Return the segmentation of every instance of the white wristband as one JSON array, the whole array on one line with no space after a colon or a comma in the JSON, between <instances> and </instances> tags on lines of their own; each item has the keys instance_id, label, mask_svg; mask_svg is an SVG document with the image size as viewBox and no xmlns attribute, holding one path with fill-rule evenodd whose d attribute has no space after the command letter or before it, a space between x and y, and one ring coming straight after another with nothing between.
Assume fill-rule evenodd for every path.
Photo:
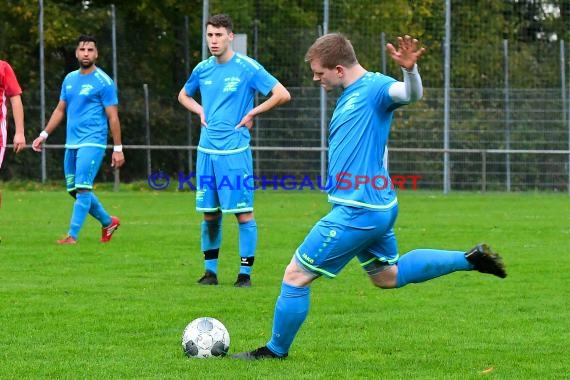
<instances>
[{"instance_id":1,"label":"white wristband","mask_svg":"<svg viewBox=\"0 0 570 380\"><path fill-rule=\"evenodd\" d=\"M123 150L122 148L124 147L121 145L114 145L113 150L113 152L122 152Z\"/></svg>"},{"instance_id":2,"label":"white wristband","mask_svg":"<svg viewBox=\"0 0 570 380\"><path fill-rule=\"evenodd\" d=\"M49 135L45 130L42 130L39 135L41 137L45 139L43 140L47 140L47 139Z\"/></svg>"}]
</instances>

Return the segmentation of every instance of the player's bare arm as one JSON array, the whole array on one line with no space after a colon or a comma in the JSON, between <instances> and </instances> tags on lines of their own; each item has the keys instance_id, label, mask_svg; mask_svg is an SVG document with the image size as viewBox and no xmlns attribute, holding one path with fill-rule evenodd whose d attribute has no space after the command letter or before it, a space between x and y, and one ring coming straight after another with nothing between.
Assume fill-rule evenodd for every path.
<instances>
[{"instance_id":1,"label":"player's bare arm","mask_svg":"<svg viewBox=\"0 0 570 380\"><path fill-rule=\"evenodd\" d=\"M124 154L122 150L122 141L120 125L117 106L109 106L105 108L105 110L107 116L112 137L114 146L113 149L111 166L116 168L120 168L125 162Z\"/></svg>"},{"instance_id":2,"label":"player's bare arm","mask_svg":"<svg viewBox=\"0 0 570 380\"><path fill-rule=\"evenodd\" d=\"M64 101L60 100L52 113L48 122L44 129L37 138L33 141L32 146L33 150L38 152L41 151L43 143L47 140L47 138L61 123L64 119L66 114L66 104Z\"/></svg>"},{"instance_id":3,"label":"player's bare arm","mask_svg":"<svg viewBox=\"0 0 570 380\"><path fill-rule=\"evenodd\" d=\"M239 124L235 127L236 129L240 128L244 126L250 129L253 127L253 121L254 117L270 110L277 106L281 105L290 101L291 97L289 92L281 83L277 83L274 87L271 92L271 96L265 101L254 108L243 117Z\"/></svg>"},{"instance_id":4,"label":"player's bare arm","mask_svg":"<svg viewBox=\"0 0 570 380\"><path fill-rule=\"evenodd\" d=\"M24 112L22 100L20 95L10 97L11 107L15 125L15 132L13 140L14 152L18 153L24 149L26 145L26 142L24 132Z\"/></svg>"},{"instance_id":5,"label":"player's bare arm","mask_svg":"<svg viewBox=\"0 0 570 380\"><path fill-rule=\"evenodd\" d=\"M202 105L201 105L192 97L188 96L184 88L182 88L179 93L178 98L179 103L185 107L189 111L196 114L200 117L201 125L203 126L207 126L207 123Z\"/></svg>"}]
</instances>

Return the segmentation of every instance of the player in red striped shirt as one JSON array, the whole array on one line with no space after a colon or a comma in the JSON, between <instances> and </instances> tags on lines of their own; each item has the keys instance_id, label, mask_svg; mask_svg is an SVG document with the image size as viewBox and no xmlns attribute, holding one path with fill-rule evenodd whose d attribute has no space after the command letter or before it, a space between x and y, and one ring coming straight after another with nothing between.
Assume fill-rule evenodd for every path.
<instances>
[{"instance_id":1,"label":"player in red striped shirt","mask_svg":"<svg viewBox=\"0 0 570 380\"><path fill-rule=\"evenodd\" d=\"M11 106L15 127L15 132L13 140L14 151L18 153L24 149L26 144L24 133L24 111L21 96L22 91L14 71L8 62L0 60L0 167L2 166L5 150L7 143L7 133L8 117L6 101L9 97ZM1 194L0 192L0 207L1 205Z\"/></svg>"}]
</instances>

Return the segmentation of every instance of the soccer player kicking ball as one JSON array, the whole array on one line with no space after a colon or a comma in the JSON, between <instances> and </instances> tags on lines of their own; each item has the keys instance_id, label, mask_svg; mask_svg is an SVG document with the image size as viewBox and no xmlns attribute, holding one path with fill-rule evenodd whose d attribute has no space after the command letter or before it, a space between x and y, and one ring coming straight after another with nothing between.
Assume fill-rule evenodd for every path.
<instances>
[{"instance_id":1,"label":"soccer player kicking ball","mask_svg":"<svg viewBox=\"0 0 570 380\"><path fill-rule=\"evenodd\" d=\"M67 190L75 199L68 235L56 242L63 245L76 244L80 232L88 213L102 224L101 242L108 243L120 224L119 218L109 215L93 192L93 183L102 162L107 144L107 131L110 127L114 145L112 156L112 166L119 169L125 162L121 141L121 132L117 106L118 102L117 89L112 79L95 64L98 55L96 39L91 36L81 35L77 41L76 55L80 68L68 74L63 82L59 101L45 128L33 142L33 149L39 152L47 138L66 117L67 121L64 168Z\"/></svg>"},{"instance_id":2,"label":"soccer player kicking ball","mask_svg":"<svg viewBox=\"0 0 570 380\"><path fill-rule=\"evenodd\" d=\"M411 283L418 283L457 271L477 271L505 278L506 274L501 258L485 244L479 244L467 252L433 249L416 249L399 257L394 227L398 212L398 203L393 186L364 186L347 188L333 185L328 189L328 199L333 205L331 211L316 224L296 251L285 271L280 294L275 305L272 336L266 345L250 352L234 354L233 358L250 360L287 357L294 338L308 314L310 285L314 280L322 276L333 278L356 256L373 283L380 288L399 288ZM406 35L398 38L398 48L388 43L387 48L393 60L402 67L404 81L400 82L388 76L367 71L358 63L352 44L341 34L334 33L319 37L309 49L305 57L313 72L313 78L327 91L340 86L343 90L332 116L329 128L329 177L334 179L337 173L350 173L354 175L390 177L382 159L385 151L394 110L401 106L417 101L422 97L423 87L416 63L426 49L418 47L418 41Z\"/></svg>"}]
</instances>

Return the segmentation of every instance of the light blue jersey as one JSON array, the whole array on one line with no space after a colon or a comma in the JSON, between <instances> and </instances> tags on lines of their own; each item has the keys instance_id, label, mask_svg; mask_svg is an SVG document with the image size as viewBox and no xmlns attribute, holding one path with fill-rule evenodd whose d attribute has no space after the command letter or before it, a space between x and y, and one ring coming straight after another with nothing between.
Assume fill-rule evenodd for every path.
<instances>
[{"instance_id":1,"label":"light blue jersey","mask_svg":"<svg viewBox=\"0 0 570 380\"><path fill-rule=\"evenodd\" d=\"M331 203L377 210L388 210L397 204L396 194L383 159L388 140L390 127L394 111L400 104L394 102L389 94L389 88L397 80L381 74L369 72L345 89L339 98L329 126L329 138L328 199Z\"/></svg>"},{"instance_id":2,"label":"light blue jersey","mask_svg":"<svg viewBox=\"0 0 570 380\"><path fill-rule=\"evenodd\" d=\"M104 108L118 104L117 90L113 81L103 70L97 68L92 72L86 75L80 74L79 70L71 72L66 76L63 82L60 96L60 100L66 102L67 118L66 148L74 149L86 146L95 146L105 148L107 144L108 120Z\"/></svg>"},{"instance_id":3,"label":"light blue jersey","mask_svg":"<svg viewBox=\"0 0 570 380\"><path fill-rule=\"evenodd\" d=\"M199 63L194 69L184 86L185 91L188 96L193 96L199 89L207 123L207 128L202 128L199 143L199 150L207 153L228 154L244 151L249 146L250 138L249 130L244 127L236 130L235 127L248 112L253 108L255 91L267 95L278 83L277 79L270 74L257 61L239 53L235 53L227 63L219 64L213 56Z\"/></svg>"}]
</instances>

